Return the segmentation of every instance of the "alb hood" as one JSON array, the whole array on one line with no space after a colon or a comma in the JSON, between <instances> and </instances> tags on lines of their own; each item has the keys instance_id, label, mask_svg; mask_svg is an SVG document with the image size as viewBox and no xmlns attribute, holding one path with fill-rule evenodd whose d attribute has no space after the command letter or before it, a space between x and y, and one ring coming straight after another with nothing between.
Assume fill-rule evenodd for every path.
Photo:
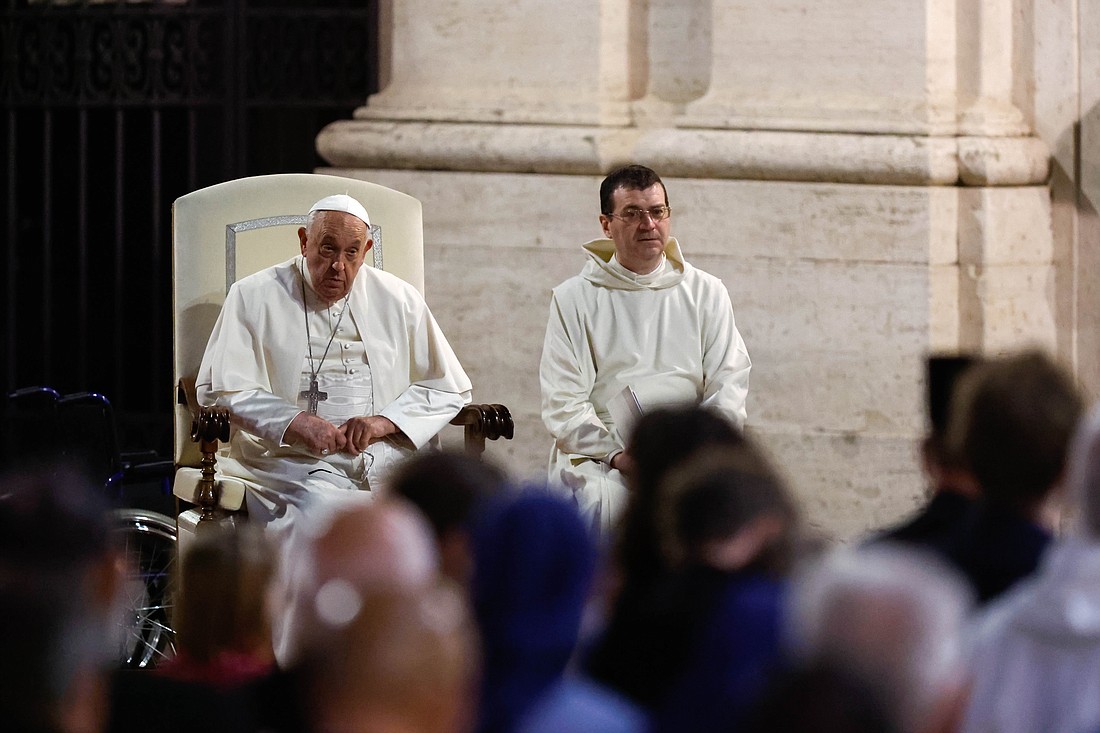
<instances>
[{"instance_id":1,"label":"alb hood","mask_svg":"<svg viewBox=\"0 0 1100 733\"><path fill-rule=\"evenodd\" d=\"M583 248L589 258L581 273L582 277L599 286L613 289L632 290L657 290L671 287L681 282L685 273L690 266L684 259L677 240L671 236L665 246L664 252L667 266L663 266L655 274L635 276L624 268L616 268L610 262L615 252L614 240L604 238L596 239L584 244Z\"/></svg>"}]
</instances>

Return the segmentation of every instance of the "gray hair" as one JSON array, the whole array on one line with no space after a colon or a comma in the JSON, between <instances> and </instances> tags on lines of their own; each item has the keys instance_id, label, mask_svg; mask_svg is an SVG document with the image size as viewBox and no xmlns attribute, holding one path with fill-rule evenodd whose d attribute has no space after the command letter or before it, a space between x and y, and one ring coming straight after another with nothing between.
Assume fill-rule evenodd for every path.
<instances>
[{"instance_id":1,"label":"gray hair","mask_svg":"<svg viewBox=\"0 0 1100 733\"><path fill-rule=\"evenodd\" d=\"M796 573L790 595L786 629L788 648L795 661L805 666L828 664L848 671L877 688L902 731L916 731L938 705L960 689L964 672L962 632L971 606L971 593L963 581L937 558L917 550L885 543L857 549L839 549L822 556Z\"/></svg>"}]
</instances>

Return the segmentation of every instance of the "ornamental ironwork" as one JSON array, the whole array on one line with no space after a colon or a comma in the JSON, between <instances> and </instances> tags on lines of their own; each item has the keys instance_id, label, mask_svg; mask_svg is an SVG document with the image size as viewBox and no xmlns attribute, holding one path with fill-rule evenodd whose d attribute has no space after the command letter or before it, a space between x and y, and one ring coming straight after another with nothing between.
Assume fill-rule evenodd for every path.
<instances>
[{"instance_id":1,"label":"ornamental ironwork","mask_svg":"<svg viewBox=\"0 0 1100 733\"><path fill-rule=\"evenodd\" d=\"M376 74L377 56L374 28L377 5L373 2L331 4L230 1L216 4L196 2L142 3L122 0L109 3L10 3L0 18L0 38L3 42L3 63L0 69L0 97L9 105L83 105L218 104L232 94L245 105L346 106L362 104Z\"/></svg>"}]
</instances>

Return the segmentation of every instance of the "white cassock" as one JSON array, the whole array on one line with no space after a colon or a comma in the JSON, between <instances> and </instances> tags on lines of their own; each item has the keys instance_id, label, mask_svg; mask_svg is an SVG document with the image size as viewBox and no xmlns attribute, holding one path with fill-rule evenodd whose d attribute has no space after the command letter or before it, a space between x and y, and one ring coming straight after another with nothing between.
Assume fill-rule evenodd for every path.
<instances>
[{"instance_id":1,"label":"white cassock","mask_svg":"<svg viewBox=\"0 0 1100 733\"><path fill-rule=\"evenodd\" d=\"M231 288L211 336L197 378L199 403L228 407L232 414L232 437L217 459L219 472L242 479L250 487L246 497L250 521L260 522L279 541L305 507L333 494L378 487L396 460L428 444L471 398L471 384L417 289L394 276L367 266L360 269L347 299L327 307L309 288L304 259L300 256L237 281ZM282 441L287 426L308 405L304 395L312 368L317 368L319 388L329 396L318 403L318 414L338 426L350 417L376 414L389 418L404 435L374 443L364 455L317 456Z\"/></svg>"},{"instance_id":2,"label":"white cassock","mask_svg":"<svg viewBox=\"0 0 1100 733\"><path fill-rule=\"evenodd\" d=\"M549 479L571 493L585 517L604 534L610 531L626 503L626 490L619 472L608 467L609 457L623 449L627 438L607 407L610 400L630 386L644 411L665 405L695 403L715 409L741 428L745 423L750 360L743 340L736 327L731 300L722 281L690 265L684 259L676 240L670 237L661 267L645 276L632 273L614 259L614 241L601 238L583 245L589 259L581 273L554 289L540 368L543 422L555 439L550 456Z\"/></svg>"}]
</instances>

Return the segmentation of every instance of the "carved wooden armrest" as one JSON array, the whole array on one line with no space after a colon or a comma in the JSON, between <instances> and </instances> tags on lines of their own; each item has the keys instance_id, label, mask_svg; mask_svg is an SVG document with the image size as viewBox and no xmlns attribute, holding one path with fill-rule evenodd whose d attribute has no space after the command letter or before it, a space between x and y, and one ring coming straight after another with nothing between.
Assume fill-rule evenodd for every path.
<instances>
[{"instance_id":1,"label":"carved wooden armrest","mask_svg":"<svg viewBox=\"0 0 1100 733\"><path fill-rule=\"evenodd\" d=\"M198 444L201 455L200 468L200 478L192 500L200 509L201 519L213 518L219 511L220 489L215 479L216 455L220 441L228 441L230 434L230 414L228 409L221 407L206 407L198 404L194 378L181 378L177 386L177 403L188 407L192 417L190 436L191 440Z\"/></svg>"},{"instance_id":2,"label":"carved wooden armrest","mask_svg":"<svg viewBox=\"0 0 1100 733\"><path fill-rule=\"evenodd\" d=\"M228 441L230 433L230 416L227 408L217 407L200 407L192 423L191 439L199 444L201 455L201 479L194 499L200 510L202 519L212 518L218 509L219 499L219 489L215 480L216 453L219 441Z\"/></svg>"},{"instance_id":3,"label":"carved wooden armrest","mask_svg":"<svg viewBox=\"0 0 1100 733\"><path fill-rule=\"evenodd\" d=\"M514 424L508 408L499 404L471 404L462 408L450 424L464 426L464 447L468 453L480 457L484 451L486 439L495 440L502 438L511 440L514 435Z\"/></svg>"}]
</instances>

